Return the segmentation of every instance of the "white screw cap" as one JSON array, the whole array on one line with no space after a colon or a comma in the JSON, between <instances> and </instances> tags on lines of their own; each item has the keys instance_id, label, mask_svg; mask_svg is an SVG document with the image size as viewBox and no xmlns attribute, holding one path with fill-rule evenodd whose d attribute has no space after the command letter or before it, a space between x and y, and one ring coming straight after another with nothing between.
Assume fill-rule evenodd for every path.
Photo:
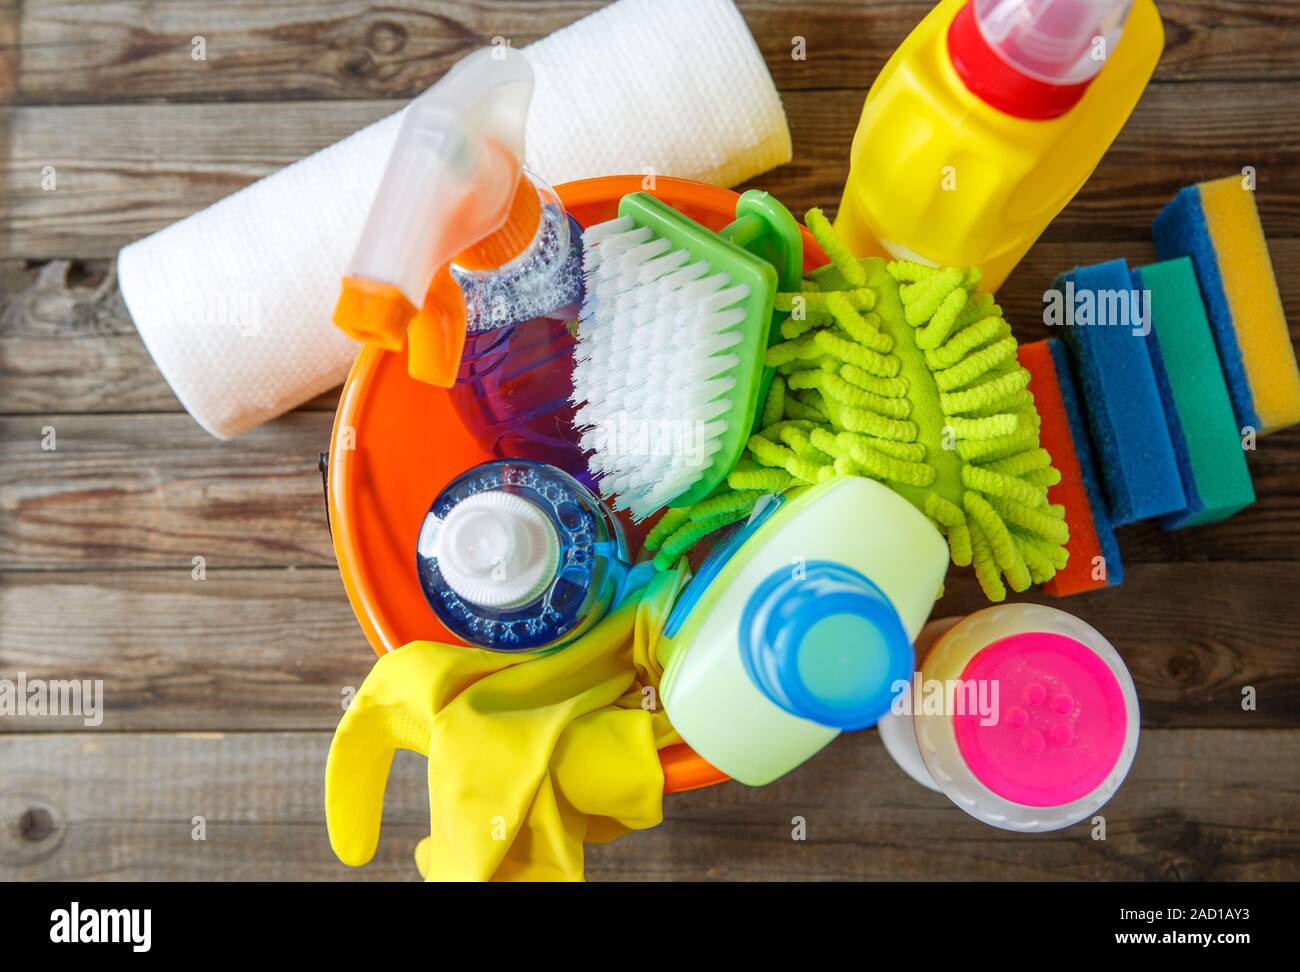
<instances>
[{"instance_id":1,"label":"white screw cap","mask_svg":"<svg viewBox=\"0 0 1300 972\"><path fill-rule=\"evenodd\" d=\"M459 597L476 606L498 609L521 607L538 597L553 580L559 560L559 540L551 521L539 507L515 494L492 489L469 497L454 507L440 525L433 552L445 582Z\"/></svg>"}]
</instances>

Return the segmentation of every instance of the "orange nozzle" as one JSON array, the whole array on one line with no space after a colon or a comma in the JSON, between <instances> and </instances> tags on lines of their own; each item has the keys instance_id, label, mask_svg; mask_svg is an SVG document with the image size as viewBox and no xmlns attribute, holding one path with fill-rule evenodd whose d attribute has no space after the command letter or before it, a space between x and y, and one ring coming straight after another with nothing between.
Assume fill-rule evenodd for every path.
<instances>
[{"instance_id":1,"label":"orange nozzle","mask_svg":"<svg viewBox=\"0 0 1300 972\"><path fill-rule=\"evenodd\" d=\"M350 337L361 342L372 342L388 350L398 351L405 345L408 324L416 314L416 308L396 286L361 277L345 276L342 291L334 312L334 323Z\"/></svg>"}]
</instances>

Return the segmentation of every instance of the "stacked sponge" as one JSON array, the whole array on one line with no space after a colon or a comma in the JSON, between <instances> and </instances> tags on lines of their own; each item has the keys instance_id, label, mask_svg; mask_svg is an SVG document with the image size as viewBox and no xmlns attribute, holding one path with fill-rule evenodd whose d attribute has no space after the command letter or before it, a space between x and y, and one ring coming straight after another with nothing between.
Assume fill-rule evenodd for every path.
<instances>
[{"instance_id":1,"label":"stacked sponge","mask_svg":"<svg viewBox=\"0 0 1300 972\"><path fill-rule=\"evenodd\" d=\"M1186 503L1163 403L1159 392L1146 339L1151 311L1142 294L1134 290L1132 277L1124 259L1078 268L1057 278L1051 288L1060 293L1065 315L1064 332L1082 390L1090 430L1097 452L1110 514L1117 525L1125 525L1183 510Z\"/></svg>"},{"instance_id":2,"label":"stacked sponge","mask_svg":"<svg viewBox=\"0 0 1300 972\"><path fill-rule=\"evenodd\" d=\"M1232 176L1183 189L1157 216L1152 229L1158 255L1163 261L1183 256L1191 258L1220 357L1238 423L1263 435L1300 423L1300 376L1251 185L1244 177Z\"/></svg>"},{"instance_id":3,"label":"stacked sponge","mask_svg":"<svg viewBox=\"0 0 1300 972\"><path fill-rule=\"evenodd\" d=\"M1300 422L1300 376L1252 192L1236 176L1184 189L1157 217L1153 229L1160 262L1131 272L1123 259L1075 269L1057 278L1049 295L1057 322L1064 325L1069 358L1055 340L1021 348L1022 362L1033 376L1031 387L1044 421L1040 436L1064 475L1051 499L1066 506L1070 533L1070 562L1046 589L1061 595L1118 583L1123 573L1112 527L1157 517L1167 530L1224 520L1256 499L1243 448L1243 435L1271 433Z\"/></svg>"},{"instance_id":4,"label":"stacked sponge","mask_svg":"<svg viewBox=\"0 0 1300 972\"><path fill-rule=\"evenodd\" d=\"M1138 288L1151 295L1152 309L1151 332L1146 343L1166 417L1186 503L1182 510L1168 513L1160 520L1166 528L1173 529L1221 520L1253 502L1255 498L1224 375L1203 306L1191 261L1185 257L1141 268L1132 275Z\"/></svg>"},{"instance_id":5,"label":"stacked sponge","mask_svg":"<svg viewBox=\"0 0 1300 972\"><path fill-rule=\"evenodd\" d=\"M1123 570L1113 526L1103 496L1087 433L1087 427L1064 348L1059 341L1052 339L1019 346L1019 362L1031 374L1029 388L1041 417L1040 442L1050 455L1062 478L1048 490L1049 502L1063 506L1069 533L1067 544L1068 562L1042 588L1057 597L1122 583Z\"/></svg>"}]
</instances>

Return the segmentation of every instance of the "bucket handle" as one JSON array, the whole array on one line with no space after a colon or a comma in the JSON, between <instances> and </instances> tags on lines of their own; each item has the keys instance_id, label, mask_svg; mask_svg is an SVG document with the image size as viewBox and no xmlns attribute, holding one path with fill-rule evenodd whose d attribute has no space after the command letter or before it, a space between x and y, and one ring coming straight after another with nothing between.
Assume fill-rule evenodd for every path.
<instances>
[{"instance_id":1,"label":"bucket handle","mask_svg":"<svg viewBox=\"0 0 1300 972\"><path fill-rule=\"evenodd\" d=\"M328 451L320 451L318 454L318 469L321 476L325 509L327 528L332 542L332 525L330 521L329 499L328 488L328 470L329 460Z\"/></svg>"}]
</instances>

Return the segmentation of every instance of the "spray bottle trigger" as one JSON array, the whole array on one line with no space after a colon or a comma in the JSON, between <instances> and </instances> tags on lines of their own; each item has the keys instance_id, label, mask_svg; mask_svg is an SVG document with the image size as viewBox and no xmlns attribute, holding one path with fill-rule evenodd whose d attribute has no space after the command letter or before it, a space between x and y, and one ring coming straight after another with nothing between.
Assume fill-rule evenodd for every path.
<instances>
[{"instance_id":1,"label":"spray bottle trigger","mask_svg":"<svg viewBox=\"0 0 1300 972\"><path fill-rule=\"evenodd\" d=\"M443 266L435 276L422 307L411 320L407 330L408 373L414 378L438 387L450 388L455 384L466 339L467 320L463 292L451 276L448 266Z\"/></svg>"},{"instance_id":2,"label":"spray bottle trigger","mask_svg":"<svg viewBox=\"0 0 1300 972\"><path fill-rule=\"evenodd\" d=\"M405 345L408 324L417 312L415 307L396 286L361 277L348 276L343 279L342 290L333 315L334 323L352 339L362 342L371 342L387 350L400 351Z\"/></svg>"}]
</instances>

